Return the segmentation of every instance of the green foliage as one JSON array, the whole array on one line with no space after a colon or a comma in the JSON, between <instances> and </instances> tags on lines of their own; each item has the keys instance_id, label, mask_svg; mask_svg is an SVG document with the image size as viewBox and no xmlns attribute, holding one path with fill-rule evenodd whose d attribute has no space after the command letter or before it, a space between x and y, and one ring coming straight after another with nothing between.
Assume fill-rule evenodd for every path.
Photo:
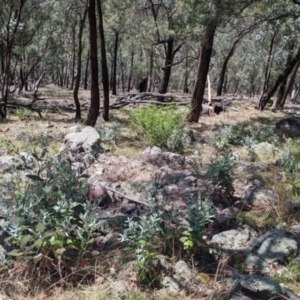
<instances>
[{"instance_id":1,"label":"green foliage","mask_svg":"<svg viewBox=\"0 0 300 300\"><path fill-rule=\"evenodd\" d=\"M213 135L211 139L213 146L218 149L224 149L229 147L229 144L234 145L242 145L243 137L245 133L246 126L243 124L239 125L233 126L225 126L223 127L218 135Z\"/></svg>"},{"instance_id":2,"label":"green foliage","mask_svg":"<svg viewBox=\"0 0 300 300\"><path fill-rule=\"evenodd\" d=\"M298 153L298 149L293 149L292 139L288 138L286 140L285 138L285 143L283 151L284 154L282 158L278 160L278 164L289 174L291 187L292 187L292 191L295 195L299 195L300 193L300 175L298 171L299 171L300 165L300 161ZM293 153L296 152L295 154Z\"/></svg>"},{"instance_id":3,"label":"green foliage","mask_svg":"<svg viewBox=\"0 0 300 300\"><path fill-rule=\"evenodd\" d=\"M10 191L11 199L2 202L0 209L7 217L7 225L6 229L9 236L6 240L13 246L13 250L8 255L18 258L33 258L35 263L45 257L54 257L58 259L68 249L76 249L78 253L86 251L88 247L93 241L93 233L97 228L97 224L96 219L92 216L95 206L86 200L88 189L86 178L82 177L77 177L72 169L72 164L66 159L60 158L46 157L47 150L45 147L39 155L36 151L31 155L36 159L34 172L32 169L32 165L26 164L26 168L32 170L27 176L28 180L24 178L21 183L18 176L10 181L5 183L6 189Z\"/></svg>"},{"instance_id":4,"label":"green foliage","mask_svg":"<svg viewBox=\"0 0 300 300\"><path fill-rule=\"evenodd\" d=\"M226 195L232 195L234 191L233 182L233 176L234 168L238 160L238 158L229 150L225 150L219 155L215 158L213 158L208 166L206 176L211 181L214 186L223 190Z\"/></svg>"},{"instance_id":5,"label":"green foliage","mask_svg":"<svg viewBox=\"0 0 300 300\"><path fill-rule=\"evenodd\" d=\"M271 142L275 144L277 143L277 138L272 127L267 127L262 128L254 127L248 130L245 124L239 124L234 126L227 126L229 125L223 127L218 135L213 135L211 139L212 143L215 148L220 150L228 148L231 145L238 145L236 146L246 145L248 148L248 145L254 145L263 142L267 141Z\"/></svg>"},{"instance_id":6,"label":"green foliage","mask_svg":"<svg viewBox=\"0 0 300 300\"><path fill-rule=\"evenodd\" d=\"M156 254L162 252L162 249L174 249L178 246L183 243L184 249L189 250L199 246L204 246L205 244L203 237L207 229L205 225L211 221L214 216L214 212L212 204L208 200L204 199L200 196L191 198L186 200L187 204L187 209L179 209L171 204L167 198L158 196L159 192L162 187L162 178L159 174L155 174L150 191L151 199L147 214L135 219L128 219L127 223L127 227L120 236L120 240L126 243L128 249L135 249L136 257L139 268L139 277L140 281L149 283L153 282L155 273ZM170 241L172 241L173 245L169 245Z\"/></svg>"},{"instance_id":7,"label":"green foliage","mask_svg":"<svg viewBox=\"0 0 300 300\"><path fill-rule=\"evenodd\" d=\"M213 219L214 215L211 202L208 201L199 197L198 197L192 207L188 209L186 217L184 221L187 229L183 233L184 236L179 239L183 244L185 249L190 249L198 245L205 245L205 241L203 239L203 235L206 230L205 225Z\"/></svg>"},{"instance_id":8,"label":"green foliage","mask_svg":"<svg viewBox=\"0 0 300 300\"><path fill-rule=\"evenodd\" d=\"M154 145L160 147L165 147L173 151L177 152L182 153L186 147L190 144L191 140L187 133L187 129L185 128L184 115L174 107L162 108L154 106L147 106L147 107L140 109L135 110L132 114L132 127L138 131L138 133L142 135L149 144Z\"/></svg>"},{"instance_id":9,"label":"green foliage","mask_svg":"<svg viewBox=\"0 0 300 300\"><path fill-rule=\"evenodd\" d=\"M115 145L115 140L119 132L120 127L120 123L117 122L113 122L111 127L109 127L105 124L102 124L104 123L95 126L96 131L97 131L100 136L100 138L101 142L110 145Z\"/></svg>"},{"instance_id":10,"label":"green foliage","mask_svg":"<svg viewBox=\"0 0 300 300\"><path fill-rule=\"evenodd\" d=\"M24 120L28 119L31 113L31 111L27 109L19 108L20 109L16 109L15 112L16 116L21 120L23 121Z\"/></svg>"}]
</instances>

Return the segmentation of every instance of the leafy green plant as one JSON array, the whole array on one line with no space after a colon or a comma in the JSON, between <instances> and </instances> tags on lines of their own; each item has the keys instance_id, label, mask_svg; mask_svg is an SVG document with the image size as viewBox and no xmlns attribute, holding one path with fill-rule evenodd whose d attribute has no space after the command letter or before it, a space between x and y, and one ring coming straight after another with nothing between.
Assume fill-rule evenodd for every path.
<instances>
[{"instance_id":1,"label":"leafy green plant","mask_svg":"<svg viewBox=\"0 0 300 300\"><path fill-rule=\"evenodd\" d=\"M234 190L233 183L233 176L234 168L238 160L238 159L230 150L226 150L221 153L221 155L216 157L212 159L207 168L206 176L212 183L216 188L220 188L223 190L224 194L229 196L233 194Z\"/></svg>"},{"instance_id":2,"label":"leafy green plant","mask_svg":"<svg viewBox=\"0 0 300 300\"><path fill-rule=\"evenodd\" d=\"M119 122L113 122L111 127L109 127L104 124L100 124L95 126L96 131L99 133L101 142L111 145L115 145L115 139L119 132L120 124Z\"/></svg>"},{"instance_id":3,"label":"leafy green plant","mask_svg":"<svg viewBox=\"0 0 300 300\"><path fill-rule=\"evenodd\" d=\"M200 196L191 198L186 200L187 204L185 209L179 209L171 204L166 197L161 198L157 195L162 187L162 178L158 173L154 178L150 193L151 199L146 214L136 219L130 218L127 222L127 227L120 236L120 240L126 243L128 249L135 249L136 257L139 268L139 280L147 283L155 281L156 272L155 271L155 266L157 259L156 255L168 249L174 249L182 244L187 251L197 246L201 246L205 245L203 237L207 229L205 225L211 221L214 216L214 211L211 202L205 199ZM168 243L172 241L172 246Z\"/></svg>"},{"instance_id":4,"label":"leafy green plant","mask_svg":"<svg viewBox=\"0 0 300 300\"><path fill-rule=\"evenodd\" d=\"M214 216L214 212L213 207L211 202L205 199L204 200L200 195L187 211L186 219L184 221L187 229L183 233L183 237L180 238L180 240L183 244L185 249L190 249L198 245L206 245L205 241L203 240L203 236L206 230L206 224L212 220Z\"/></svg>"},{"instance_id":5,"label":"leafy green plant","mask_svg":"<svg viewBox=\"0 0 300 300\"><path fill-rule=\"evenodd\" d=\"M278 141L277 137L274 132L273 128L268 126L260 128L261 127L254 127L248 130L245 124L239 124L234 126L224 126L218 135L213 135L211 139L213 145L216 149L223 150L229 148L230 145L235 145L239 146L244 145L248 148L250 157L254 156L253 155L253 151L250 149L256 144L267 141L277 146Z\"/></svg>"},{"instance_id":6,"label":"leafy green plant","mask_svg":"<svg viewBox=\"0 0 300 300\"><path fill-rule=\"evenodd\" d=\"M185 127L184 115L174 107L162 108L154 106L147 106L147 107L140 109L135 110L132 114L132 127L140 133L145 139L149 144L154 145L160 147L165 147L173 151L182 153L191 141L187 133L187 129Z\"/></svg>"},{"instance_id":7,"label":"leafy green plant","mask_svg":"<svg viewBox=\"0 0 300 300\"><path fill-rule=\"evenodd\" d=\"M93 236L94 232L97 228L97 222L94 216L95 205L87 201L86 197L88 190L88 185L85 177L77 177L72 169L72 164L66 159L62 158L46 157L47 149L45 148L39 153L35 152L31 154L36 160L34 171L31 165L25 166L32 171L25 176L29 179L22 182L12 180L5 183L6 189L10 191L11 199L2 202L0 209L6 216L7 220L7 224L6 229L9 236L6 241L12 245L13 249L9 254L11 257L24 258L30 258L37 262L46 257L60 259L62 254L68 249L75 249L80 253L84 253L93 241Z\"/></svg>"},{"instance_id":8,"label":"leafy green plant","mask_svg":"<svg viewBox=\"0 0 300 300\"><path fill-rule=\"evenodd\" d=\"M243 140L243 137L245 133L246 127L243 123L239 125L231 126L225 126L223 127L218 135L213 135L211 139L213 146L218 149L224 149L228 148L230 144L233 145L241 145Z\"/></svg>"},{"instance_id":9,"label":"leafy green plant","mask_svg":"<svg viewBox=\"0 0 300 300\"><path fill-rule=\"evenodd\" d=\"M31 113L31 111L27 109L21 108L17 109L15 111L16 116L21 120L25 120L28 119Z\"/></svg>"}]
</instances>

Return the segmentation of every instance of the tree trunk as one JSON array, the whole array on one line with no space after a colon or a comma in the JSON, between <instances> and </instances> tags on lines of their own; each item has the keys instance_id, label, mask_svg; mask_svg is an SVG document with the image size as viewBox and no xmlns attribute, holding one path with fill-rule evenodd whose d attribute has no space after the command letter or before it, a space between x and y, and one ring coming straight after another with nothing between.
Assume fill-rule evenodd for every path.
<instances>
[{"instance_id":1,"label":"tree trunk","mask_svg":"<svg viewBox=\"0 0 300 300\"><path fill-rule=\"evenodd\" d=\"M99 115L100 100L99 95L99 85L98 68L97 45L97 27L95 9L96 9L95 0L87 0L87 5L89 24L89 31L90 49L91 71L91 101L89 110L86 118L84 124L88 126L95 126L97 119Z\"/></svg>"},{"instance_id":2,"label":"tree trunk","mask_svg":"<svg viewBox=\"0 0 300 300\"><path fill-rule=\"evenodd\" d=\"M133 73L133 69L134 55L134 50L132 46L131 54L131 58L130 71L128 81L127 91L129 94L131 87L132 77Z\"/></svg>"},{"instance_id":3,"label":"tree trunk","mask_svg":"<svg viewBox=\"0 0 300 300\"><path fill-rule=\"evenodd\" d=\"M87 90L88 86L88 76L89 66L90 56L90 52L89 50L87 57L86 65L85 70L84 85L84 90Z\"/></svg>"},{"instance_id":4,"label":"tree trunk","mask_svg":"<svg viewBox=\"0 0 300 300\"><path fill-rule=\"evenodd\" d=\"M115 35L114 50L113 62L112 83L112 93L113 95L117 95L117 79L116 81L117 73L117 56L119 40L119 32L115 30L114 31Z\"/></svg>"},{"instance_id":5,"label":"tree trunk","mask_svg":"<svg viewBox=\"0 0 300 300\"><path fill-rule=\"evenodd\" d=\"M275 109L279 108L283 108L286 102L286 100L288 96L292 91L293 86L294 84L298 69L299 69L300 63L300 59L295 66L292 72L291 77L285 89L285 91L282 97L281 96L281 101L277 104L277 102L275 102L276 104L278 105L274 107Z\"/></svg>"},{"instance_id":6,"label":"tree trunk","mask_svg":"<svg viewBox=\"0 0 300 300\"><path fill-rule=\"evenodd\" d=\"M166 93L168 88L172 65L173 59L173 54L174 38L170 38L166 41L165 52L165 63L163 69L163 75L159 90L159 93L164 94Z\"/></svg>"},{"instance_id":7,"label":"tree trunk","mask_svg":"<svg viewBox=\"0 0 300 300\"><path fill-rule=\"evenodd\" d=\"M189 73L188 69L189 71L188 66L188 56L186 59L185 69L184 76L183 90L183 94L184 93L188 94L189 90L188 89L188 83Z\"/></svg>"},{"instance_id":8,"label":"tree trunk","mask_svg":"<svg viewBox=\"0 0 300 300\"><path fill-rule=\"evenodd\" d=\"M71 83L70 90L73 90L74 86L75 78L76 78L75 73L76 55L76 42L75 38L76 34L76 25L77 21L76 19L74 25L73 23L72 34L73 49L72 58L72 68L71 79ZM77 72L78 74L78 69ZM80 32L80 29L79 30Z\"/></svg>"},{"instance_id":9,"label":"tree trunk","mask_svg":"<svg viewBox=\"0 0 300 300\"><path fill-rule=\"evenodd\" d=\"M275 31L272 35L271 41L270 44L268 53L268 57L266 67L264 76L264 80L262 90L262 94L267 90L269 83L270 74L271 66L271 60L273 49L274 42L276 34Z\"/></svg>"},{"instance_id":10,"label":"tree trunk","mask_svg":"<svg viewBox=\"0 0 300 300\"><path fill-rule=\"evenodd\" d=\"M103 15L102 11L101 2L100 0L97 0L97 4L99 20L99 30L100 40L101 60L102 80L104 97L103 112L102 116L105 121L109 121L109 76L107 64L106 53L106 48L104 31L103 20Z\"/></svg>"},{"instance_id":11,"label":"tree trunk","mask_svg":"<svg viewBox=\"0 0 300 300\"><path fill-rule=\"evenodd\" d=\"M75 79L75 84L73 94L76 109L75 118L76 119L81 119L81 111L80 102L78 97L78 93L80 85L81 73L82 53L82 38L87 12L87 8L85 8L82 18L80 20L79 31L78 36L78 40L77 59L77 73Z\"/></svg>"},{"instance_id":12,"label":"tree trunk","mask_svg":"<svg viewBox=\"0 0 300 300\"><path fill-rule=\"evenodd\" d=\"M231 46L230 50L225 59L223 63L223 64L219 77L219 81L217 89L217 96L221 96L224 84L225 77L228 63L231 57L233 56L236 46L241 39L243 37L239 37L234 40Z\"/></svg>"},{"instance_id":13,"label":"tree trunk","mask_svg":"<svg viewBox=\"0 0 300 300\"><path fill-rule=\"evenodd\" d=\"M281 83L284 82L292 71L295 66L299 60L300 58L300 49L299 47L298 51L294 57L286 67L283 71L277 78L273 86L269 87L261 98L259 102L258 106L260 110L263 110L268 102L274 94L278 88Z\"/></svg>"},{"instance_id":14,"label":"tree trunk","mask_svg":"<svg viewBox=\"0 0 300 300\"><path fill-rule=\"evenodd\" d=\"M153 46L152 46L150 51L149 68L148 78L147 87L147 92L151 92L152 91L153 79Z\"/></svg>"},{"instance_id":15,"label":"tree trunk","mask_svg":"<svg viewBox=\"0 0 300 300\"><path fill-rule=\"evenodd\" d=\"M198 68L194 87L191 104L192 108L189 118L189 121L194 122L198 122L202 109L202 105L206 82L209 69L210 62L213 46L214 37L216 28L216 24L206 25L204 29L203 36L201 47L201 53L199 59Z\"/></svg>"},{"instance_id":16,"label":"tree trunk","mask_svg":"<svg viewBox=\"0 0 300 300\"><path fill-rule=\"evenodd\" d=\"M279 108L282 104L284 94L285 94L287 82L287 78L285 78L280 85L279 88L276 100L273 105L273 108ZM287 67L290 63L292 59L293 55L293 51L294 45L292 44L289 48L289 53L287 59L286 65Z\"/></svg>"}]
</instances>

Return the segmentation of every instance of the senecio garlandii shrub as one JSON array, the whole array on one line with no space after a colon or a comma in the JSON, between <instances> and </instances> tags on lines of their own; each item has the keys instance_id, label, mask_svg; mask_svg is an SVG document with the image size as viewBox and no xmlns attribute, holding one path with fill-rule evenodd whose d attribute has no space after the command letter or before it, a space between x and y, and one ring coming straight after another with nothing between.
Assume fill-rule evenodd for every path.
<instances>
[{"instance_id":1,"label":"senecio garlandii shrub","mask_svg":"<svg viewBox=\"0 0 300 300\"><path fill-rule=\"evenodd\" d=\"M6 216L6 224L5 229L8 235L6 242L10 244L12 250L8 254L11 258L22 259L33 259L35 263L47 257L54 257L59 260L61 256L67 249L73 249L80 253L84 253L94 241L93 239L97 226L97 221L94 212L96 208L95 204L89 202L86 197L88 190L87 178L83 175L76 175L72 168L72 164L68 159L56 157L50 157L46 156L47 150L44 148L41 154L33 153L35 160L33 164L29 164L24 157L24 166L29 172L25 175L24 171L14 178L5 182L0 182L10 196L2 201L0 207L0 212ZM23 179L22 181L18 180L20 175Z\"/></svg>"},{"instance_id":2,"label":"senecio garlandii shrub","mask_svg":"<svg viewBox=\"0 0 300 300\"><path fill-rule=\"evenodd\" d=\"M155 106L147 106L147 107L135 110L132 114L132 126L149 144L163 148L164 147L174 152L182 153L189 144L190 144L191 140L188 134L188 130L185 124L185 115L174 107L163 108Z\"/></svg>"}]
</instances>

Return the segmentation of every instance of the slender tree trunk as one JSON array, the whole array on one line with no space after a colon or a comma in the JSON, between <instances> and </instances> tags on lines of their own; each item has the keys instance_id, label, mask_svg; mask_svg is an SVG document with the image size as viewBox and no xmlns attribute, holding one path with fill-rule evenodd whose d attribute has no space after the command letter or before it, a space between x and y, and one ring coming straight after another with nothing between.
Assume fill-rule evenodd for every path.
<instances>
[{"instance_id":1,"label":"slender tree trunk","mask_svg":"<svg viewBox=\"0 0 300 300\"><path fill-rule=\"evenodd\" d=\"M109 74L107 65L106 52L106 48L104 31L103 20L103 15L102 11L101 2L100 0L97 0L97 4L99 20L99 31L100 39L101 61L102 79L103 87L104 99L103 112L102 116L105 121L109 121Z\"/></svg>"},{"instance_id":2,"label":"slender tree trunk","mask_svg":"<svg viewBox=\"0 0 300 300\"><path fill-rule=\"evenodd\" d=\"M230 50L225 59L223 63L221 71L219 77L219 81L217 89L217 96L221 96L222 94L224 83L227 67L229 61L232 56L233 56L236 46L241 39L243 37L239 37L235 39L232 44Z\"/></svg>"},{"instance_id":3,"label":"slender tree trunk","mask_svg":"<svg viewBox=\"0 0 300 300\"><path fill-rule=\"evenodd\" d=\"M189 73L188 62L188 58L186 58L185 69L184 76L183 91L184 93L188 94L189 90L188 89L188 83Z\"/></svg>"},{"instance_id":4,"label":"slender tree trunk","mask_svg":"<svg viewBox=\"0 0 300 300\"><path fill-rule=\"evenodd\" d=\"M134 51L133 46L131 52L131 56L130 71L128 81L127 92L130 92L132 79L133 71L134 54Z\"/></svg>"},{"instance_id":5,"label":"slender tree trunk","mask_svg":"<svg viewBox=\"0 0 300 300\"><path fill-rule=\"evenodd\" d=\"M283 101L283 97L285 93L286 89L287 82L287 78L285 78L280 85L279 88L276 100L273 105L273 108L278 108L282 105ZM286 65L287 67L290 63L293 57L293 51L294 45L291 45L289 49L289 53L287 59Z\"/></svg>"},{"instance_id":6,"label":"slender tree trunk","mask_svg":"<svg viewBox=\"0 0 300 300\"><path fill-rule=\"evenodd\" d=\"M262 88L262 94L267 90L269 83L270 74L271 66L271 61L273 49L274 42L276 34L275 31L272 35L272 36L270 44L268 53L268 57L265 71L264 76L264 80Z\"/></svg>"},{"instance_id":7,"label":"slender tree trunk","mask_svg":"<svg viewBox=\"0 0 300 300\"><path fill-rule=\"evenodd\" d=\"M114 48L113 65L112 82L112 93L113 95L117 95L117 56L119 40L119 32L115 30L114 29L115 37Z\"/></svg>"},{"instance_id":8,"label":"slender tree trunk","mask_svg":"<svg viewBox=\"0 0 300 300\"><path fill-rule=\"evenodd\" d=\"M77 72L75 80L75 84L73 94L75 105L76 108L75 119L81 119L81 111L80 102L78 96L79 89L80 85L81 74L82 54L82 38L87 12L87 8L85 8L85 10L81 19L80 20L79 30L78 35L78 40L77 59Z\"/></svg>"},{"instance_id":9,"label":"slender tree trunk","mask_svg":"<svg viewBox=\"0 0 300 300\"><path fill-rule=\"evenodd\" d=\"M159 93L164 94L166 93L168 88L172 65L173 59L173 54L174 38L169 38L166 43L165 56L165 61L163 69L163 75L159 90Z\"/></svg>"},{"instance_id":10,"label":"slender tree trunk","mask_svg":"<svg viewBox=\"0 0 300 300\"><path fill-rule=\"evenodd\" d=\"M72 91L74 87L75 77L76 77L75 74L76 55L76 25L77 21L76 19L74 25L73 23L72 34L73 45L72 62L72 67L71 80L71 84L70 88ZM78 69L77 72L78 74Z\"/></svg>"},{"instance_id":11,"label":"slender tree trunk","mask_svg":"<svg viewBox=\"0 0 300 300\"><path fill-rule=\"evenodd\" d=\"M192 109L189 117L189 121L194 122L198 122L202 109L202 105L206 82L209 69L210 62L213 46L214 37L216 28L216 24L206 25L204 29L203 36L201 47L201 53L199 59L198 68L191 103Z\"/></svg>"},{"instance_id":12,"label":"slender tree trunk","mask_svg":"<svg viewBox=\"0 0 300 300\"><path fill-rule=\"evenodd\" d=\"M286 100L288 96L292 91L293 86L294 84L298 69L299 69L300 63L300 59L295 66L292 72L291 77L285 89L284 95L282 97L280 103L278 103L274 102L278 105L273 107L276 109L279 108L283 108L286 102Z\"/></svg>"},{"instance_id":13,"label":"slender tree trunk","mask_svg":"<svg viewBox=\"0 0 300 300\"><path fill-rule=\"evenodd\" d=\"M90 56L90 52L89 50L87 57L85 70L84 85L84 90L87 90L88 86L88 78L89 66Z\"/></svg>"},{"instance_id":14,"label":"slender tree trunk","mask_svg":"<svg viewBox=\"0 0 300 300\"><path fill-rule=\"evenodd\" d=\"M149 69L147 85L147 92L151 92L152 91L153 79L153 46L151 46L149 61Z\"/></svg>"},{"instance_id":15,"label":"slender tree trunk","mask_svg":"<svg viewBox=\"0 0 300 300\"><path fill-rule=\"evenodd\" d=\"M284 82L292 71L295 66L299 60L300 58L300 48L299 48L297 53L296 54L280 75L277 78L277 79L273 85L269 87L261 98L259 102L258 106L260 110L263 110L268 102L274 94L278 88L281 83Z\"/></svg>"},{"instance_id":16,"label":"slender tree trunk","mask_svg":"<svg viewBox=\"0 0 300 300\"><path fill-rule=\"evenodd\" d=\"M99 115L100 100L99 95L99 85L98 68L97 45L97 26L95 8L96 10L95 0L87 0L87 5L89 24L89 29L90 49L91 71L91 101L89 110L86 118L84 124L88 126L95 126L97 119Z\"/></svg>"}]
</instances>

